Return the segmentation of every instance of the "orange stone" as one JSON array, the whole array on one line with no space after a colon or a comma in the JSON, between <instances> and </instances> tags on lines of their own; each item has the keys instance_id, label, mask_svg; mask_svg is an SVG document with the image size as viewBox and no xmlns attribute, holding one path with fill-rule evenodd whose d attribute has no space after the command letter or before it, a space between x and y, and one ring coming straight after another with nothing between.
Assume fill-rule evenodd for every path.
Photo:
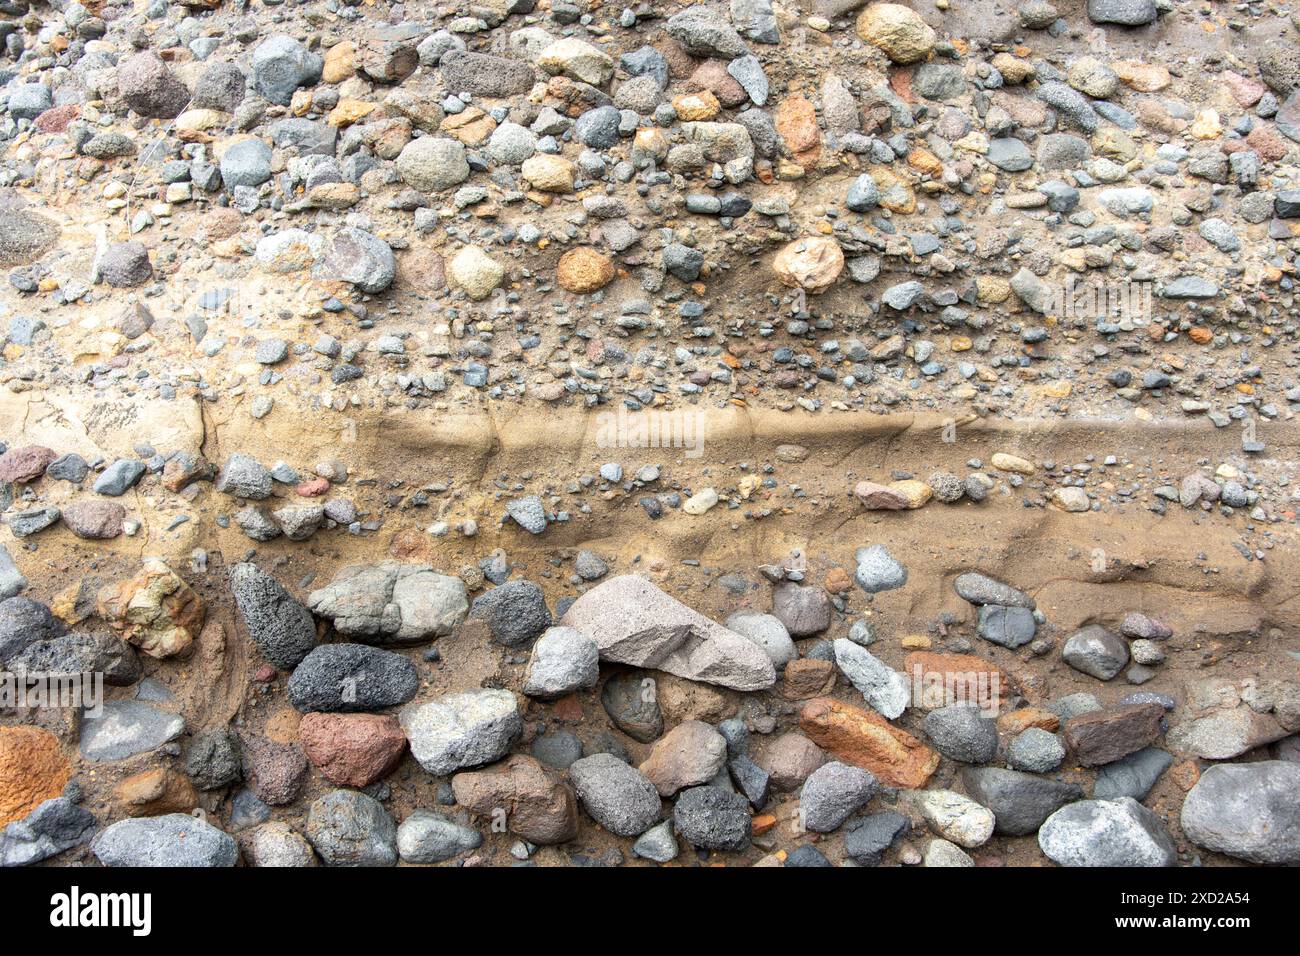
<instances>
[{"instance_id":1,"label":"orange stone","mask_svg":"<svg viewBox=\"0 0 1300 956\"><path fill-rule=\"evenodd\" d=\"M777 823L777 819L775 815L771 814L762 814L753 817L751 822L752 828L752 833L756 836L761 835L771 830Z\"/></svg>"},{"instance_id":2,"label":"orange stone","mask_svg":"<svg viewBox=\"0 0 1300 956\"><path fill-rule=\"evenodd\" d=\"M997 725L999 731L1014 736L1030 728L1038 728L1054 733L1059 729L1060 719L1055 713L1041 708L1031 707L1025 707L1011 712L998 718Z\"/></svg>"},{"instance_id":3,"label":"orange stone","mask_svg":"<svg viewBox=\"0 0 1300 956\"><path fill-rule=\"evenodd\" d=\"M22 819L46 800L59 796L72 774L71 764L63 754L57 738L46 730L34 726L0 727L0 829L14 821Z\"/></svg>"},{"instance_id":4,"label":"orange stone","mask_svg":"<svg viewBox=\"0 0 1300 956\"><path fill-rule=\"evenodd\" d=\"M1192 341L1198 344L1207 344L1212 341L1213 335L1210 329L1203 327L1193 327L1188 334Z\"/></svg>"},{"instance_id":5,"label":"orange stone","mask_svg":"<svg viewBox=\"0 0 1300 956\"><path fill-rule=\"evenodd\" d=\"M922 788L940 764L940 756L915 737L892 725L876 713L829 698L816 698L805 705L800 717L800 728L809 739L841 760L868 770L887 786L914 789Z\"/></svg>"},{"instance_id":6,"label":"orange stone","mask_svg":"<svg viewBox=\"0 0 1300 956\"><path fill-rule=\"evenodd\" d=\"M852 581L846 570L840 567L834 567L827 572L824 581L824 587L829 593L840 594L849 591L852 586Z\"/></svg>"},{"instance_id":7,"label":"orange stone","mask_svg":"<svg viewBox=\"0 0 1300 956\"><path fill-rule=\"evenodd\" d=\"M821 154L821 136L814 105L803 96L787 96L776 109L775 124L778 133L798 163L805 167L815 166Z\"/></svg>"}]
</instances>

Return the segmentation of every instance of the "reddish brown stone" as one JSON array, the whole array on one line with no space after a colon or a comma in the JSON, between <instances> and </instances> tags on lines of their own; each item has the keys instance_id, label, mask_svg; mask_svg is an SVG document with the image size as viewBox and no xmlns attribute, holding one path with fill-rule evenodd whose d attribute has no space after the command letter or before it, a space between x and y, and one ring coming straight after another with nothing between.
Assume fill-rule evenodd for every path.
<instances>
[{"instance_id":1,"label":"reddish brown stone","mask_svg":"<svg viewBox=\"0 0 1300 956\"><path fill-rule=\"evenodd\" d=\"M787 96L777 107L774 126L797 163L805 167L815 167L821 154L821 136L814 105L801 95Z\"/></svg>"},{"instance_id":2,"label":"reddish brown stone","mask_svg":"<svg viewBox=\"0 0 1300 956\"><path fill-rule=\"evenodd\" d=\"M72 766L61 751L57 738L47 731L36 727L0 727L0 829L13 821L22 819L46 800L59 796L72 774Z\"/></svg>"},{"instance_id":3,"label":"reddish brown stone","mask_svg":"<svg viewBox=\"0 0 1300 956\"><path fill-rule=\"evenodd\" d=\"M302 717L299 727L299 740L307 757L325 778L336 785L363 788L387 776L400 762L406 748L407 740L396 718L386 715L351 713L308 713Z\"/></svg>"},{"instance_id":4,"label":"reddish brown stone","mask_svg":"<svg viewBox=\"0 0 1300 956\"><path fill-rule=\"evenodd\" d=\"M241 737L243 754L244 774L254 792L264 803L274 806L289 804L296 800L306 776L308 764L302 749L297 745L280 743L258 735L246 735Z\"/></svg>"},{"instance_id":5,"label":"reddish brown stone","mask_svg":"<svg viewBox=\"0 0 1300 956\"><path fill-rule=\"evenodd\" d=\"M576 801L572 790L559 778L549 773L534 759L525 755L513 755L503 762L485 770L455 774L451 781L457 802L477 815L493 818L502 813L508 830L535 844L548 845L566 842L577 836L578 822Z\"/></svg>"},{"instance_id":6,"label":"reddish brown stone","mask_svg":"<svg viewBox=\"0 0 1300 956\"><path fill-rule=\"evenodd\" d=\"M297 485L296 492L300 497L316 497L325 494L331 487L328 479L321 477L315 477Z\"/></svg>"},{"instance_id":7,"label":"reddish brown stone","mask_svg":"<svg viewBox=\"0 0 1300 956\"><path fill-rule=\"evenodd\" d=\"M876 713L829 698L817 698L805 704L800 719L800 727L811 740L841 760L869 770L886 786L914 789L922 788L939 765L939 755L907 732L895 727Z\"/></svg>"},{"instance_id":8,"label":"reddish brown stone","mask_svg":"<svg viewBox=\"0 0 1300 956\"><path fill-rule=\"evenodd\" d=\"M909 508L909 501L907 496L896 490L870 481L861 481L854 487L854 493L867 510L904 510Z\"/></svg>"},{"instance_id":9,"label":"reddish brown stone","mask_svg":"<svg viewBox=\"0 0 1300 956\"><path fill-rule=\"evenodd\" d=\"M688 91L711 91L724 108L733 108L745 103L748 98L742 86L728 73L726 64L718 60L708 60L703 63L693 72L686 85Z\"/></svg>"},{"instance_id":10,"label":"reddish brown stone","mask_svg":"<svg viewBox=\"0 0 1300 956\"><path fill-rule=\"evenodd\" d=\"M46 447L37 445L28 445L10 449L0 456L0 481L19 483L31 482L41 477L47 468L58 456L54 451Z\"/></svg>"},{"instance_id":11,"label":"reddish brown stone","mask_svg":"<svg viewBox=\"0 0 1300 956\"><path fill-rule=\"evenodd\" d=\"M34 120L34 124L41 132L50 133L61 133L65 131L70 123L80 116L81 108L79 104L64 104L44 111Z\"/></svg>"},{"instance_id":12,"label":"reddish brown stone","mask_svg":"<svg viewBox=\"0 0 1300 956\"><path fill-rule=\"evenodd\" d=\"M126 511L123 506L115 502L96 500L84 500L70 504L62 510L63 520L77 537L88 540L106 540L115 538L122 534Z\"/></svg>"},{"instance_id":13,"label":"reddish brown stone","mask_svg":"<svg viewBox=\"0 0 1300 956\"><path fill-rule=\"evenodd\" d=\"M803 658L790 661L785 668L780 690L783 697L790 700L804 700L827 694L833 689L836 677L836 670L833 662L809 658Z\"/></svg>"},{"instance_id":14,"label":"reddish brown stone","mask_svg":"<svg viewBox=\"0 0 1300 956\"><path fill-rule=\"evenodd\" d=\"M1290 147L1288 143L1271 124L1259 123L1250 132L1246 138L1246 143L1259 154L1262 159L1271 162L1276 162L1282 159L1287 153Z\"/></svg>"},{"instance_id":15,"label":"reddish brown stone","mask_svg":"<svg viewBox=\"0 0 1300 956\"><path fill-rule=\"evenodd\" d=\"M1075 761L1086 767L1099 766L1115 761L1152 743L1159 737L1164 709L1159 703L1153 702L1107 708L1073 717L1064 723L1063 734L1066 744L1073 753Z\"/></svg>"}]
</instances>

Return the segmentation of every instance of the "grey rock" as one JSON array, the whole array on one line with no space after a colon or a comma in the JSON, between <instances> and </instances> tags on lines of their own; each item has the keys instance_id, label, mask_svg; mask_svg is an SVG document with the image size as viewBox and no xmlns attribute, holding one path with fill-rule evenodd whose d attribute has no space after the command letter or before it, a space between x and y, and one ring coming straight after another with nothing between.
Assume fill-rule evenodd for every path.
<instances>
[{"instance_id":1,"label":"grey rock","mask_svg":"<svg viewBox=\"0 0 1300 956\"><path fill-rule=\"evenodd\" d=\"M97 829L97 822L93 814L65 797L61 796L43 802L23 819L11 822L0 833L0 867L24 866L39 862L87 841Z\"/></svg>"},{"instance_id":2,"label":"grey rock","mask_svg":"<svg viewBox=\"0 0 1300 956\"><path fill-rule=\"evenodd\" d=\"M531 495L516 499L510 499L506 505L507 513L512 520L525 530L534 535L541 534L547 528L547 514L540 497L535 495Z\"/></svg>"},{"instance_id":3,"label":"grey rock","mask_svg":"<svg viewBox=\"0 0 1300 956\"><path fill-rule=\"evenodd\" d=\"M409 740L412 754L425 770L437 776L447 775L457 770L490 763L504 756L522 733L522 724L517 701L512 693L506 690L482 689L458 694L449 694L424 703L410 704L400 712L399 720Z\"/></svg>"},{"instance_id":4,"label":"grey rock","mask_svg":"<svg viewBox=\"0 0 1300 956\"><path fill-rule=\"evenodd\" d=\"M573 763L568 772L576 794L586 812L604 828L617 836L632 837L645 832L660 817L661 799L655 787L644 774L612 755L602 753L586 757ZM743 807L744 800L737 797Z\"/></svg>"},{"instance_id":5,"label":"grey rock","mask_svg":"<svg viewBox=\"0 0 1300 956\"><path fill-rule=\"evenodd\" d=\"M789 632L781 620L773 615L750 610L740 610L728 617L724 623L727 628L747 638L762 647L771 659L774 665L779 668L798 656L797 650Z\"/></svg>"},{"instance_id":6,"label":"grey rock","mask_svg":"<svg viewBox=\"0 0 1300 956\"><path fill-rule=\"evenodd\" d=\"M232 566L229 573L231 592L244 625L260 652L270 663L282 670L296 667L316 645L316 632L311 613L274 579L252 563L240 563Z\"/></svg>"},{"instance_id":7,"label":"grey rock","mask_svg":"<svg viewBox=\"0 0 1300 956\"><path fill-rule=\"evenodd\" d=\"M185 720L178 714L167 713L139 700L116 700L103 703L101 717L85 717L81 730L80 752L83 759L94 762L107 762L121 760L134 755L151 751L179 737L185 730Z\"/></svg>"},{"instance_id":8,"label":"grey rock","mask_svg":"<svg viewBox=\"0 0 1300 956\"><path fill-rule=\"evenodd\" d=\"M632 851L636 856L665 864L678 857L679 849L673 830L672 821L665 821L650 828L637 839L633 846Z\"/></svg>"},{"instance_id":9,"label":"grey rock","mask_svg":"<svg viewBox=\"0 0 1300 956\"><path fill-rule=\"evenodd\" d=\"M61 636L67 629L62 621L52 615L48 607L40 602L24 596L14 596L0 602L0 663L5 663L32 644Z\"/></svg>"},{"instance_id":10,"label":"grey rock","mask_svg":"<svg viewBox=\"0 0 1300 956\"><path fill-rule=\"evenodd\" d=\"M1018 734L1010 743L1007 750L1007 763L1014 769L1032 773L1047 773L1057 768L1065 758L1065 748L1058 736L1042 728L1030 727Z\"/></svg>"},{"instance_id":11,"label":"grey rock","mask_svg":"<svg viewBox=\"0 0 1300 956\"><path fill-rule=\"evenodd\" d=\"M195 734L185 757L185 772L196 788L202 791L216 790L239 782L242 774L242 759L237 735L226 728L219 728Z\"/></svg>"},{"instance_id":12,"label":"grey rock","mask_svg":"<svg viewBox=\"0 0 1300 956\"><path fill-rule=\"evenodd\" d=\"M549 699L560 697L578 690L595 687L599 676L599 652L595 642L575 629L567 627L549 627L533 646L525 677L523 692L530 697Z\"/></svg>"},{"instance_id":13,"label":"grey rock","mask_svg":"<svg viewBox=\"0 0 1300 956\"><path fill-rule=\"evenodd\" d=\"M751 819L748 802L741 795L717 786L706 785L687 789L679 797L672 813L678 831L686 841L697 847L715 850L728 850L737 851L747 849L751 843Z\"/></svg>"},{"instance_id":14,"label":"grey rock","mask_svg":"<svg viewBox=\"0 0 1300 956\"><path fill-rule=\"evenodd\" d=\"M107 633L73 633L34 642L8 660L5 668L18 677L41 675L48 677L72 677L87 674L102 674L104 683L109 686L128 686L140 679L141 666L135 650L115 635Z\"/></svg>"},{"instance_id":15,"label":"grey rock","mask_svg":"<svg viewBox=\"0 0 1300 956\"><path fill-rule=\"evenodd\" d=\"M1064 783L1018 771L994 767L967 767L962 770L962 780L966 793L977 802L995 813L995 833L1012 836L1021 836L1035 833L1048 817L1062 807L1083 797L1083 789L1076 784Z\"/></svg>"},{"instance_id":16,"label":"grey rock","mask_svg":"<svg viewBox=\"0 0 1300 956\"><path fill-rule=\"evenodd\" d=\"M391 248L386 242L369 232L352 227L345 227L336 233L321 266L328 276L353 284L363 292L374 294L384 291L393 283L396 273L396 262Z\"/></svg>"},{"instance_id":17,"label":"grey rock","mask_svg":"<svg viewBox=\"0 0 1300 956\"><path fill-rule=\"evenodd\" d=\"M1062 655L1065 662L1075 669L1103 681L1108 681L1120 672L1129 661L1128 646L1122 638L1100 625L1090 625L1072 634L1066 643Z\"/></svg>"},{"instance_id":18,"label":"grey rock","mask_svg":"<svg viewBox=\"0 0 1300 956\"><path fill-rule=\"evenodd\" d=\"M656 685L654 679L646 675L635 673L613 674L605 682L601 691L602 705L616 727L635 740L644 743L652 742L663 733L663 718L658 702Z\"/></svg>"},{"instance_id":19,"label":"grey rock","mask_svg":"<svg viewBox=\"0 0 1300 956\"><path fill-rule=\"evenodd\" d=\"M478 96L501 98L525 93L532 87L536 74L530 65L521 61L493 55L462 50L449 50L440 58L439 69L447 89L457 91L466 91Z\"/></svg>"},{"instance_id":20,"label":"grey rock","mask_svg":"<svg viewBox=\"0 0 1300 956\"><path fill-rule=\"evenodd\" d=\"M1205 770L1184 801L1180 820L1183 833L1198 846L1255 863L1279 865L1300 863L1300 805L1295 797L1300 787L1300 766L1287 761L1261 761L1243 764L1216 764Z\"/></svg>"},{"instance_id":21,"label":"grey rock","mask_svg":"<svg viewBox=\"0 0 1300 956\"><path fill-rule=\"evenodd\" d=\"M333 866L393 866L397 860L397 828L391 816L377 800L360 792L344 790L334 790L314 802L308 812L306 834L313 847L326 864Z\"/></svg>"},{"instance_id":22,"label":"grey rock","mask_svg":"<svg viewBox=\"0 0 1300 956\"><path fill-rule=\"evenodd\" d=\"M1048 817L1038 832L1038 843L1045 855L1061 866L1155 867L1176 865L1177 855L1173 841L1157 814L1131 798L1112 800L1082 800L1065 806Z\"/></svg>"},{"instance_id":23,"label":"grey rock","mask_svg":"<svg viewBox=\"0 0 1300 956\"><path fill-rule=\"evenodd\" d=\"M287 684L287 692L294 707L300 711L351 712L374 710L405 703L412 699L419 685L414 664L396 653L358 644L324 644L313 649L295 669Z\"/></svg>"},{"instance_id":24,"label":"grey rock","mask_svg":"<svg viewBox=\"0 0 1300 956\"><path fill-rule=\"evenodd\" d=\"M397 851L403 861L410 863L435 863L452 859L461 854L477 848L484 842L482 836L476 829L458 824L444 816L425 809L415 809L397 829L396 840Z\"/></svg>"},{"instance_id":25,"label":"grey rock","mask_svg":"<svg viewBox=\"0 0 1300 956\"><path fill-rule=\"evenodd\" d=\"M273 487L271 474L259 461L245 454L236 452L230 455L217 477L215 487L217 491L236 497L253 500L262 500L270 497Z\"/></svg>"},{"instance_id":26,"label":"grey rock","mask_svg":"<svg viewBox=\"0 0 1300 956\"><path fill-rule=\"evenodd\" d=\"M979 708L969 704L952 704L932 711L926 715L922 726L926 735L937 750L948 759L973 764L987 763L996 756L998 744L996 721L992 718L982 715Z\"/></svg>"},{"instance_id":27,"label":"grey rock","mask_svg":"<svg viewBox=\"0 0 1300 956\"><path fill-rule=\"evenodd\" d=\"M911 684L905 675L887 666L863 647L847 639L836 639L833 645L837 665L870 706L888 719L893 720L902 714L911 701Z\"/></svg>"},{"instance_id":28,"label":"grey rock","mask_svg":"<svg viewBox=\"0 0 1300 956\"><path fill-rule=\"evenodd\" d=\"M866 593L873 594L906 586L908 576L906 568L889 554L884 545L876 544L865 548L858 549L855 553L856 566L855 581Z\"/></svg>"},{"instance_id":29,"label":"grey rock","mask_svg":"<svg viewBox=\"0 0 1300 956\"><path fill-rule=\"evenodd\" d=\"M401 645L416 644L451 635L465 619L469 610L467 591L461 579L436 572L430 565L386 561L371 565L354 565L343 568L326 587L313 591L307 597L307 607L316 614L331 620L336 631L346 636L381 645Z\"/></svg>"},{"instance_id":30,"label":"grey rock","mask_svg":"<svg viewBox=\"0 0 1300 956\"><path fill-rule=\"evenodd\" d=\"M131 818L118 821L101 831L91 842L91 850L104 866L153 867L234 867L238 858L238 849L235 841L229 834L194 816L177 813L154 817Z\"/></svg>"},{"instance_id":31,"label":"grey rock","mask_svg":"<svg viewBox=\"0 0 1300 956\"><path fill-rule=\"evenodd\" d=\"M232 191L238 187L257 187L271 179L272 148L261 139L251 138L236 142L227 148L221 156L220 167L222 181L226 189Z\"/></svg>"},{"instance_id":32,"label":"grey rock","mask_svg":"<svg viewBox=\"0 0 1300 956\"><path fill-rule=\"evenodd\" d=\"M700 56L717 56L728 60L748 54L749 50L739 34L719 13L704 5L696 4L670 17L665 24L665 31L693 54Z\"/></svg>"},{"instance_id":33,"label":"grey rock","mask_svg":"<svg viewBox=\"0 0 1300 956\"><path fill-rule=\"evenodd\" d=\"M837 829L851 816L867 804L878 789L877 779L867 770L837 762L828 762L815 770L804 783L800 798L800 813L803 824L809 830L826 833Z\"/></svg>"},{"instance_id":34,"label":"grey rock","mask_svg":"<svg viewBox=\"0 0 1300 956\"><path fill-rule=\"evenodd\" d=\"M18 568L8 550L4 545L0 545L0 602L6 601L26 589L28 581ZM0 661L4 660L4 652L0 649Z\"/></svg>"},{"instance_id":35,"label":"grey rock","mask_svg":"<svg viewBox=\"0 0 1300 956\"><path fill-rule=\"evenodd\" d=\"M1088 0L1087 13L1090 20L1095 23L1108 23L1129 26L1140 26L1154 22L1158 14L1158 7L1155 0Z\"/></svg>"},{"instance_id":36,"label":"grey rock","mask_svg":"<svg viewBox=\"0 0 1300 956\"><path fill-rule=\"evenodd\" d=\"M764 689L773 685L776 677L772 661L761 647L688 608L643 578L628 575L608 579L584 594L564 613L560 623L583 632L596 641L602 660L667 671L676 676L742 690Z\"/></svg>"},{"instance_id":37,"label":"grey rock","mask_svg":"<svg viewBox=\"0 0 1300 956\"><path fill-rule=\"evenodd\" d=\"M885 853L896 840L910 829L910 823L904 815L892 809L872 814L851 824L844 838L845 852L860 866L878 866Z\"/></svg>"},{"instance_id":38,"label":"grey rock","mask_svg":"<svg viewBox=\"0 0 1300 956\"><path fill-rule=\"evenodd\" d=\"M530 643L554 622L541 588L533 582L521 580L506 583L492 589L476 598L469 610L469 618L485 621L493 640L508 647L521 647ZM587 633L580 626L579 632Z\"/></svg>"},{"instance_id":39,"label":"grey rock","mask_svg":"<svg viewBox=\"0 0 1300 956\"><path fill-rule=\"evenodd\" d=\"M978 615L977 632L980 637L993 643L1012 649L1022 646L1033 640L1037 627L1033 612L1025 607L1009 607L993 604L979 605Z\"/></svg>"},{"instance_id":40,"label":"grey rock","mask_svg":"<svg viewBox=\"0 0 1300 956\"><path fill-rule=\"evenodd\" d=\"M131 109L143 117L173 119L184 110L190 99L190 93L183 83L174 75L163 60L153 51L142 51L121 62L117 68L118 93Z\"/></svg>"},{"instance_id":41,"label":"grey rock","mask_svg":"<svg viewBox=\"0 0 1300 956\"><path fill-rule=\"evenodd\" d=\"M252 56L253 83L257 93L272 103L283 106L289 105L295 92L299 87L312 85L319 81L323 67L323 59L318 55L311 52L297 40L284 34L277 34L269 37L256 47Z\"/></svg>"},{"instance_id":42,"label":"grey rock","mask_svg":"<svg viewBox=\"0 0 1300 956\"><path fill-rule=\"evenodd\" d=\"M147 247L136 241L112 243L104 252L99 262L99 273L103 280L115 288L128 288L142 285L152 276L153 271Z\"/></svg>"},{"instance_id":43,"label":"grey rock","mask_svg":"<svg viewBox=\"0 0 1300 956\"><path fill-rule=\"evenodd\" d=\"M1143 801L1164 772L1173 762L1173 755L1156 747L1145 747L1118 760L1105 765L1099 770L1093 793L1095 799L1113 799L1127 796L1139 801Z\"/></svg>"}]
</instances>

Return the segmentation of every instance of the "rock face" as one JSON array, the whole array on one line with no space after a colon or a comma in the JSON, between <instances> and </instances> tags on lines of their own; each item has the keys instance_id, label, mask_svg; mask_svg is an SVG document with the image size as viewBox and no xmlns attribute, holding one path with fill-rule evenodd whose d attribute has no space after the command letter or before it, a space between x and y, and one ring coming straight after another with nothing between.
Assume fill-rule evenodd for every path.
<instances>
[{"instance_id":1,"label":"rock face","mask_svg":"<svg viewBox=\"0 0 1300 956\"><path fill-rule=\"evenodd\" d=\"M1185 835L1196 844L1210 850L1259 864L1284 865L1300 862L1300 803L1296 800L1300 787L1300 764L1283 761L1262 761L1242 764L1217 764L1205 770L1187 796L1181 811L1181 826Z\"/></svg>"},{"instance_id":2,"label":"rock face","mask_svg":"<svg viewBox=\"0 0 1300 956\"><path fill-rule=\"evenodd\" d=\"M312 650L316 642L316 630L310 612L287 592L276 580L251 563L234 564L230 570L231 591L243 622L254 642L267 660L280 669L294 668Z\"/></svg>"},{"instance_id":3,"label":"rock face","mask_svg":"<svg viewBox=\"0 0 1300 956\"><path fill-rule=\"evenodd\" d=\"M364 645L350 644L329 644L319 646L309 653L295 669L287 685L288 697L298 711L354 712L379 709L405 703L413 697L419 685L414 664L397 654Z\"/></svg>"},{"instance_id":4,"label":"rock face","mask_svg":"<svg viewBox=\"0 0 1300 956\"><path fill-rule=\"evenodd\" d=\"M447 695L425 703L409 705L400 712L401 726L410 742L412 754L425 770L437 776L447 775L457 770L491 763L505 755L521 733L522 725L517 702L513 694L507 691L486 689L458 694Z\"/></svg>"},{"instance_id":5,"label":"rock face","mask_svg":"<svg viewBox=\"0 0 1300 956\"><path fill-rule=\"evenodd\" d=\"M389 715L308 713L299 723L299 741L307 758L327 780L338 786L364 788L388 775L400 762L406 748L406 739L397 720Z\"/></svg>"},{"instance_id":6,"label":"rock face","mask_svg":"<svg viewBox=\"0 0 1300 956\"><path fill-rule=\"evenodd\" d=\"M1174 865L1178 859L1172 839L1155 813L1129 797L1113 801L1083 800L1069 804L1051 815L1038 831L1039 846L1050 859L1062 866L1115 867L1161 867Z\"/></svg>"},{"instance_id":7,"label":"rock face","mask_svg":"<svg viewBox=\"0 0 1300 956\"><path fill-rule=\"evenodd\" d=\"M592 638L598 646L601 659L646 668L662 670L676 676L740 690L756 690L771 687L777 678L771 660L761 647L685 606L643 578L628 575L610 578L578 598L561 619L561 624L574 628Z\"/></svg>"},{"instance_id":8,"label":"rock face","mask_svg":"<svg viewBox=\"0 0 1300 956\"><path fill-rule=\"evenodd\" d=\"M661 811L661 800L655 786L644 774L610 754L595 754L574 762L569 769L569 776L579 800L588 814L607 830L619 836L631 837L642 833L657 820Z\"/></svg>"},{"instance_id":9,"label":"rock face","mask_svg":"<svg viewBox=\"0 0 1300 956\"><path fill-rule=\"evenodd\" d=\"M173 571L159 560L147 560L139 573L132 578L103 588L97 596L97 609L100 615L129 642L150 656L160 658L174 656L188 649L202 629L206 615L204 601Z\"/></svg>"},{"instance_id":10,"label":"rock face","mask_svg":"<svg viewBox=\"0 0 1300 956\"><path fill-rule=\"evenodd\" d=\"M877 714L828 698L818 698L808 702L800 714L800 728L813 742L846 762L870 770L884 785L911 789L920 789L939 766L939 755L913 736L891 725Z\"/></svg>"},{"instance_id":11,"label":"rock face","mask_svg":"<svg viewBox=\"0 0 1300 956\"><path fill-rule=\"evenodd\" d=\"M57 738L48 731L34 727L19 726L15 727L0 727L0 828L26 817L44 802L59 796L72 774L71 764L61 752Z\"/></svg>"},{"instance_id":12,"label":"rock face","mask_svg":"<svg viewBox=\"0 0 1300 956\"><path fill-rule=\"evenodd\" d=\"M340 634L379 645L402 645L415 644L450 635L464 620L468 612L468 600L464 583L458 578L440 574L427 565L385 562L375 565L354 565L342 569L329 585L309 594L306 605L317 615L329 619Z\"/></svg>"},{"instance_id":13,"label":"rock face","mask_svg":"<svg viewBox=\"0 0 1300 956\"><path fill-rule=\"evenodd\" d=\"M238 849L235 841L230 835L191 815L178 813L155 817L125 819L111 825L99 833L91 843L92 851L104 866L167 867L233 867L238 860Z\"/></svg>"},{"instance_id":14,"label":"rock face","mask_svg":"<svg viewBox=\"0 0 1300 956\"><path fill-rule=\"evenodd\" d=\"M478 815L495 820L495 815L503 812L507 829L534 844L547 845L563 843L575 837L578 831L577 806L573 790L555 775L548 772L533 758L516 754L499 764L481 771L458 773L451 780L457 803Z\"/></svg>"}]
</instances>

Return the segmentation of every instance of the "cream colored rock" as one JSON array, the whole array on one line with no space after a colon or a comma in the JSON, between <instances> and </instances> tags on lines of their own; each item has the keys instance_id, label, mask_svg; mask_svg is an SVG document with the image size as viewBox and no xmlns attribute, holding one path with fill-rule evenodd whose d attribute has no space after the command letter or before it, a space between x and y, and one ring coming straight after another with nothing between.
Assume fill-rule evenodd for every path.
<instances>
[{"instance_id":1,"label":"cream colored rock","mask_svg":"<svg viewBox=\"0 0 1300 956\"><path fill-rule=\"evenodd\" d=\"M925 59L933 48L937 39L935 31L913 10L908 7L891 3L876 3L864 10L857 20L856 29L860 38L885 52L893 62L903 64L915 63Z\"/></svg>"},{"instance_id":2,"label":"cream colored rock","mask_svg":"<svg viewBox=\"0 0 1300 956\"><path fill-rule=\"evenodd\" d=\"M614 60L592 44L572 37L558 40L545 47L537 57L537 65L551 75L562 75L596 87L602 87L610 81L614 72Z\"/></svg>"},{"instance_id":3,"label":"cream colored rock","mask_svg":"<svg viewBox=\"0 0 1300 956\"><path fill-rule=\"evenodd\" d=\"M840 246L832 237L814 236L795 240L778 252L773 267L780 281L785 285L800 288L807 292L818 293L825 291L833 284L843 269L845 260Z\"/></svg>"},{"instance_id":4,"label":"cream colored rock","mask_svg":"<svg viewBox=\"0 0 1300 956\"><path fill-rule=\"evenodd\" d=\"M546 154L537 154L524 161L521 170L523 178L539 191L562 194L572 192L576 173L574 164L561 156Z\"/></svg>"},{"instance_id":5,"label":"cream colored rock","mask_svg":"<svg viewBox=\"0 0 1300 956\"><path fill-rule=\"evenodd\" d=\"M1000 471L1006 471L1024 475L1033 474L1036 470L1036 465L1024 458L1006 453L995 453L991 458L991 463L994 468Z\"/></svg>"},{"instance_id":6,"label":"cream colored rock","mask_svg":"<svg viewBox=\"0 0 1300 956\"><path fill-rule=\"evenodd\" d=\"M446 264L446 275L450 286L462 290L473 300L480 301L487 298L504 280L505 270L503 266L476 246L466 246Z\"/></svg>"}]
</instances>

